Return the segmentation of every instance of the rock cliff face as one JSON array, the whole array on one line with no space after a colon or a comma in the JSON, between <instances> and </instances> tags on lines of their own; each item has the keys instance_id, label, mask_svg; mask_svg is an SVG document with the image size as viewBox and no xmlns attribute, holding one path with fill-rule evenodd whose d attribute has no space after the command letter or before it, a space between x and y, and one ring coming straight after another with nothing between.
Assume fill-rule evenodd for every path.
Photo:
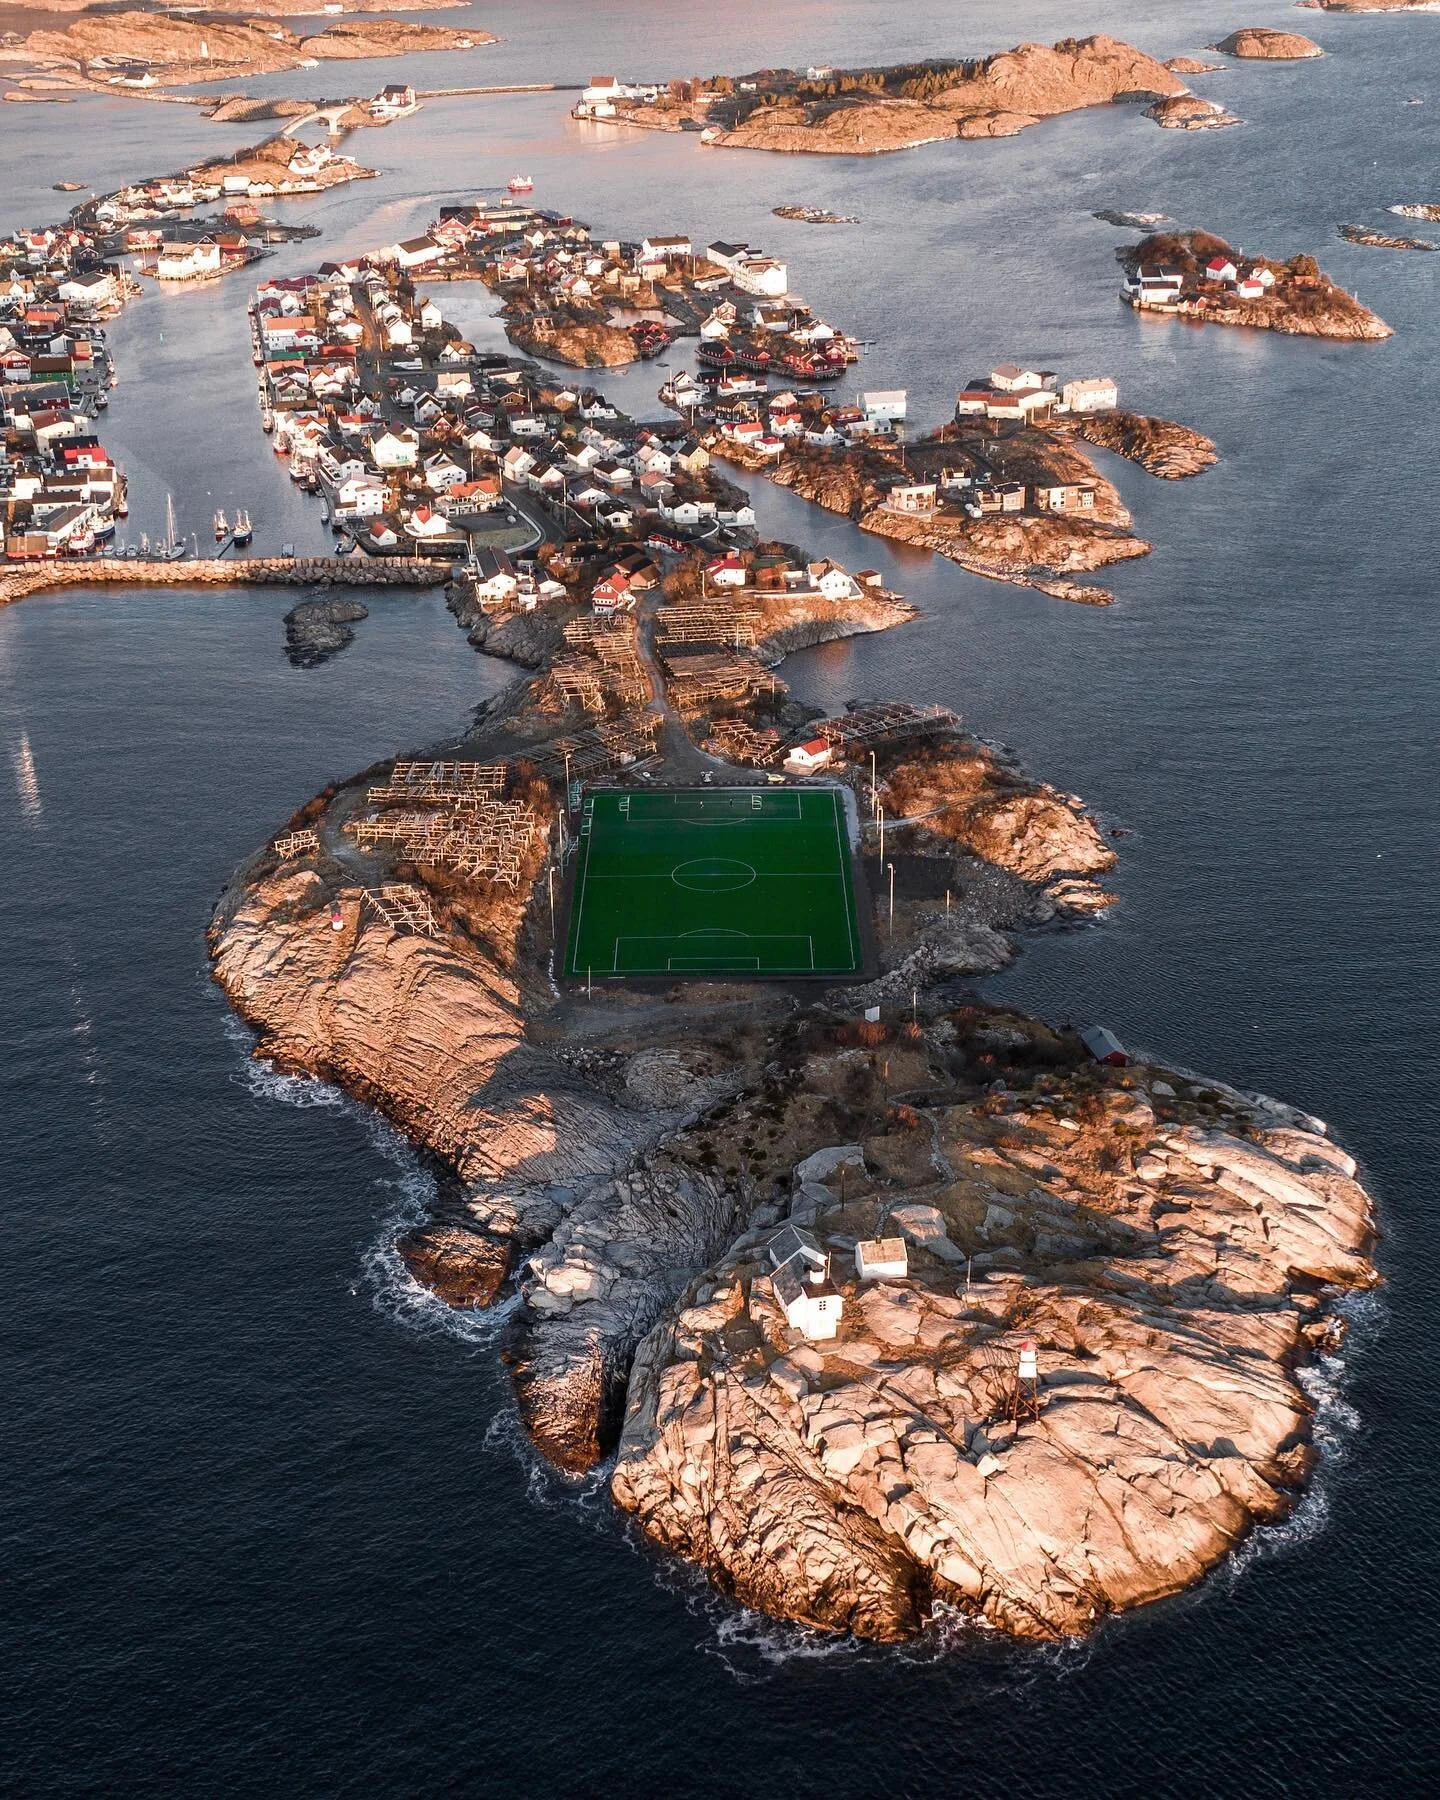
<instances>
[{"instance_id":1,"label":"rock cliff face","mask_svg":"<svg viewBox=\"0 0 1440 1800\"><path fill-rule=\"evenodd\" d=\"M849 637L885 630L917 616L918 609L903 601L872 598L866 595L842 601L827 601L817 595L766 596L763 612L765 635L756 642L755 651L766 663L773 663L798 650Z\"/></svg>"},{"instance_id":2,"label":"rock cliff face","mask_svg":"<svg viewBox=\"0 0 1440 1800\"><path fill-rule=\"evenodd\" d=\"M1290 60L1315 58L1324 55L1322 48L1301 35L1267 28L1240 28L1213 46L1216 50L1239 59L1262 60Z\"/></svg>"},{"instance_id":3,"label":"rock cliff face","mask_svg":"<svg viewBox=\"0 0 1440 1800\"><path fill-rule=\"evenodd\" d=\"M846 1298L837 1338L809 1343L787 1325L770 1280L769 1229L751 1229L642 1344L636 1358L612 1492L654 1543L699 1564L743 1604L811 1625L889 1642L915 1634L943 1606L1027 1639L1081 1634L1103 1617L1193 1585L1257 1523L1283 1518L1308 1467L1312 1409L1293 1371L1330 1334L1315 1296L1319 1284L1368 1284L1369 1204L1349 1158L1308 1123L1243 1097L1209 1094L1151 1067L1124 1078L1057 1077L1031 1093L932 1105L863 1146L867 1172L800 1186L794 1211L812 1220ZM850 1243L879 1230L909 1239L907 1277L859 1285L847 1273ZM1021 1345L1036 1348L1039 1381L1016 1386ZM894 1179L918 1158L906 1134L934 1161L927 1180Z\"/></svg>"}]
</instances>

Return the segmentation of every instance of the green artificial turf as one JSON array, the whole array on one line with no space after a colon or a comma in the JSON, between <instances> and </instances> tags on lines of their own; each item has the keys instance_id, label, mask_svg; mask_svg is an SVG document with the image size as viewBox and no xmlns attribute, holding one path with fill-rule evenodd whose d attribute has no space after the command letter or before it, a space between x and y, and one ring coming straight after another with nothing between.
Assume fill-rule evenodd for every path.
<instances>
[{"instance_id":1,"label":"green artificial turf","mask_svg":"<svg viewBox=\"0 0 1440 1800\"><path fill-rule=\"evenodd\" d=\"M576 978L734 974L775 977L856 975L864 966L845 814L840 793L831 789L702 789L599 792L584 799L564 973Z\"/></svg>"}]
</instances>

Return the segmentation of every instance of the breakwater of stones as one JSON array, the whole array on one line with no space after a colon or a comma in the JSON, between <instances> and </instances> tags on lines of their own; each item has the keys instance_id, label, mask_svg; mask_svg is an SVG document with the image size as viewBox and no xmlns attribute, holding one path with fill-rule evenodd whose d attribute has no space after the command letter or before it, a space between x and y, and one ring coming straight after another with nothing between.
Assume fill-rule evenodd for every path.
<instances>
[{"instance_id":1,"label":"breakwater of stones","mask_svg":"<svg viewBox=\"0 0 1440 1800\"><path fill-rule=\"evenodd\" d=\"M380 557L332 557L147 560L114 559L67 562L48 562L0 571L0 606L38 592L66 586L118 584L148 586L163 584L185 586L216 585L367 586L435 586L447 582L453 573L450 563L422 558Z\"/></svg>"}]
</instances>

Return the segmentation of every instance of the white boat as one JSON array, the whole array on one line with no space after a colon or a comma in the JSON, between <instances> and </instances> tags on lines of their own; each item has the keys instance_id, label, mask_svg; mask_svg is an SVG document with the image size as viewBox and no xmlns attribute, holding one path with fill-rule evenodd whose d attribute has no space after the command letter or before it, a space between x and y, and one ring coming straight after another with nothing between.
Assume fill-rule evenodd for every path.
<instances>
[{"instance_id":1,"label":"white boat","mask_svg":"<svg viewBox=\"0 0 1440 1800\"><path fill-rule=\"evenodd\" d=\"M229 533L229 526L223 508L216 511L214 519L214 535L217 542L223 540Z\"/></svg>"},{"instance_id":2,"label":"white boat","mask_svg":"<svg viewBox=\"0 0 1440 1800\"><path fill-rule=\"evenodd\" d=\"M516 175L508 182L508 191L512 193L528 193L532 191L534 186L533 180L527 175Z\"/></svg>"},{"instance_id":3,"label":"white boat","mask_svg":"<svg viewBox=\"0 0 1440 1800\"><path fill-rule=\"evenodd\" d=\"M253 536L253 529L248 510L242 509L237 513L232 534L233 540L236 545L249 545Z\"/></svg>"}]
</instances>

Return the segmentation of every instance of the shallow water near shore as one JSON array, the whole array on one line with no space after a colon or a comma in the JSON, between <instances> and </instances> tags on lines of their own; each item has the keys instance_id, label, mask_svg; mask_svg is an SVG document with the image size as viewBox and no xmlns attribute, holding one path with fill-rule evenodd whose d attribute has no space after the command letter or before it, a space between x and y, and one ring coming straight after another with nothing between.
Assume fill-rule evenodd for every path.
<instances>
[{"instance_id":1,"label":"shallow water near shore","mask_svg":"<svg viewBox=\"0 0 1440 1800\"><path fill-rule=\"evenodd\" d=\"M961 1625L898 1652L831 1644L746 1614L635 1542L594 1481L577 1488L544 1471L520 1438L491 1319L455 1318L414 1288L388 1246L429 1195L430 1174L389 1129L331 1090L259 1069L207 970L203 927L229 872L326 781L453 731L515 672L475 656L434 593L376 595L349 648L312 671L285 662L280 591L72 593L0 610L0 1024L8 1100L0 1116L7 1257L4 1531L9 1679L1 1709L11 1786L24 1793L731 1792L740 1787L849 1794L1383 1793L1418 1787L1439 1660L1422 1606L1436 1528L1436 1002L1440 981L1433 525L1440 483L1429 447L1437 260L1342 244L1335 223L1434 198L1440 23L1218 4L1064 5L706 7L492 6L471 13L507 42L466 58L339 66L243 84L254 93L368 90L394 74L433 85L923 56L1105 28L1160 54L1193 53L1242 22L1297 28L1326 45L1325 60L1196 79L1248 122L1222 134L1161 133L1130 111L1058 120L1010 141L851 161L701 152L691 138L582 130L559 95L428 102L417 120L350 140L381 178L282 208L324 229L265 266L281 274L417 230L444 199L531 172L539 199L622 236L657 227L752 239L787 257L805 296L869 341L864 386L904 385L923 424L965 378L1008 354L1119 379L1124 399L1214 435L1223 460L1198 481L1166 485L1106 458L1155 555L1113 572L1114 608L1072 608L890 546L755 480L764 529L885 574L925 612L899 631L804 652L784 668L798 695L828 707L865 693L943 702L1124 829L1114 914L1084 930L1038 938L989 992L1057 1018L1104 1020L1129 1041L1316 1111L1359 1159L1382 1209L1384 1292L1356 1303L1351 1349L1312 1372L1322 1471L1292 1522L1259 1535L1200 1590L1103 1629L1089 1644L1036 1651ZM132 531L157 529L171 491L183 529L204 535L215 505L251 509L260 550L329 541L258 431L240 284L141 300L110 329L121 376L102 434L133 479ZM1275 254L1307 249L1397 328L1388 345L1351 347L1138 321L1118 305L1105 206L1158 208ZM0 106L4 225L59 217L61 177L106 185L258 137L172 107L85 100L67 108ZM637 412L657 412L653 364L603 384ZM782 200L861 215L834 231L771 218ZM480 287L437 290L468 330L492 309Z\"/></svg>"}]
</instances>

